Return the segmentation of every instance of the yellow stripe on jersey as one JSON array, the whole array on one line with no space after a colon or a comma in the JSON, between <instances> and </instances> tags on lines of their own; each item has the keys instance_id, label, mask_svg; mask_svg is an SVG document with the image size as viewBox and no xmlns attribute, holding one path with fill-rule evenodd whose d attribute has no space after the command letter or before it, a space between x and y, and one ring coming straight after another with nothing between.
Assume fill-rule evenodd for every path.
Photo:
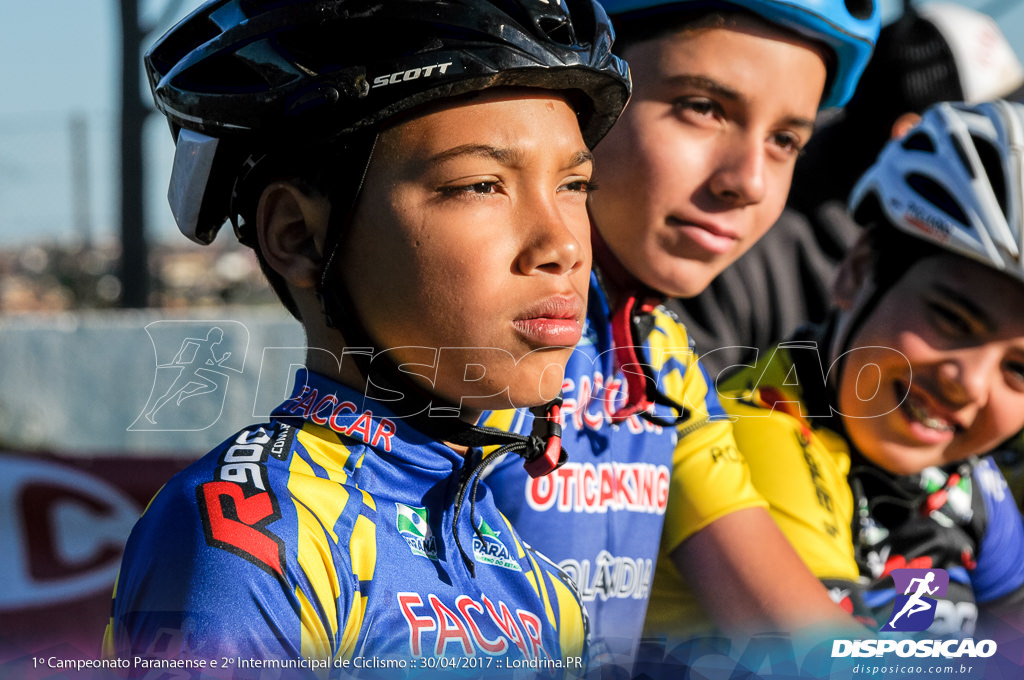
<instances>
[{"instance_id":1,"label":"yellow stripe on jersey","mask_svg":"<svg viewBox=\"0 0 1024 680\"><path fill-rule=\"evenodd\" d=\"M511 429L512 425L518 414L518 411L514 409L505 409L503 410L489 412L485 425L506 431Z\"/></svg>"},{"instance_id":2,"label":"yellow stripe on jersey","mask_svg":"<svg viewBox=\"0 0 1024 680\"><path fill-rule=\"evenodd\" d=\"M298 482L301 486L293 490L293 494L309 505L323 521L336 545L338 541L333 528L351 498L348 489L340 485L349 478L344 468L351 463L352 452L333 431L307 423L298 435L298 439L315 463L325 470L331 482L313 477L313 471L299 456L293 457L291 480L296 480L300 472L316 484ZM375 525L367 516L359 514L353 527L349 547L352 572L361 581L369 581L373 578L376 560ZM355 591L341 636L339 655L349 659L354 652L367 604L366 596ZM332 570L335 581L329 591L314 582L313 586L326 611L333 615L332 628L337 621L337 605L340 588L336 582L336 572ZM372 495L361 489L358 501L372 510L376 509ZM362 465L363 458L361 454L353 466L357 469ZM334 596L329 608L325 599L329 593ZM304 553L300 536L300 565Z\"/></svg>"},{"instance_id":3,"label":"yellow stripe on jersey","mask_svg":"<svg viewBox=\"0 0 1024 680\"><path fill-rule=\"evenodd\" d=\"M161 486L153 495L147 503L146 506L140 514L140 517L145 515L152 503L157 497L163 489L165 485L161 485Z\"/></svg>"},{"instance_id":4,"label":"yellow stripe on jersey","mask_svg":"<svg viewBox=\"0 0 1024 680\"><path fill-rule=\"evenodd\" d=\"M654 327L645 339L648 349L652 354L648 357L655 369L660 369L668 358L672 356L678 357L684 365L695 363L695 355L689 338L684 327L662 310L658 309L653 312Z\"/></svg>"},{"instance_id":5,"label":"yellow stripe on jersey","mask_svg":"<svg viewBox=\"0 0 1024 680\"><path fill-rule=\"evenodd\" d=\"M376 547L375 524L364 515L360 515L353 526L352 537L349 545L351 562L353 573L362 581L371 581L374 575L376 558ZM362 625L368 600L364 594L357 592L354 596L341 641L341 653L346 660L353 655Z\"/></svg>"},{"instance_id":6,"label":"yellow stripe on jersey","mask_svg":"<svg viewBox=\"0 0 1024 680\"><path fill-rule=\"evenodd\" d=\"M346 625L341 638L340 647L337 657L344 659L350 659L353 657L359 637L367 604L367 599L364 595L357 593L353 600L347 619Z\"/></svg>"},{"instance_id":7,"label":"yellow stripe on jersey","mask_svg":"<svg viewBox=\"0 0 1024 680\"><path fill-rule=\"evenodd\" d=\"M531 571L524 574L542 599L548 621L553 626L557 626L557 621L554 610L553 610L544 575L539 566L534 559L532 553L528 556L531 566Z\"/></svg>"},{"instance_id":8,"label":"yellow stripe on jersey","mask_svg":"<svg viewBox=\"0 0 1024 680\"><path fill-rule=\"evenodd\" d=\"M334 528L349 499L349 492L341 483L316 477L313 470L301 456L292 456L288 486L294 499L306 506L307 513L312 513L307 520L312 522L307 528L314 532L326 531L334 543L338 543L338 537Z\"/></svg>"},{"instance_id":9,"label":"yellow stripe on jersey","mask_svg":"<svg viewBox=\"0 0 1024 680\"><path fill-rule=\"evenodd\" d=\"M505 515L501 514L509 535L513 537L516 545L517 555L520 560L527 556L530 563L530 571L525 573L534 590L542 599L548 620L551 625L558 625L551 604L550 597L545 584L544 574L531 553L526 553L513 527Z\"/></svg>"},{"instance_id":10,"label":"yellow stripe on jersey","mask_svg":"<svg viewBox=\"0 0 1024 680\"><path fill-rule=\"evenodd\" d=\"M514 538L518 558L521 559L526 555L525 551L519 539L518 535L505 515L502 512L501 517L508 531L508 535L510 535Z\"/></svg>"},{"instance_id":11,"label":"yellow stripe on jersey","mask_svg":"<svg viewBox=\"0 0 1024 680\"><path fill-rule=\"evenodd\" d=\"M660 374L658 387L664 394L701 415L705 415L701 407L707 395L707 388L702 375L696 368L697 359L688 338L679 323L662 313L655 311L655 329L646 337L648 358L656 372ZM673 357L681 366L664 372L664 366ZM700 378L696 379L695 372ZM688 390L694 393L687 394Z\"/></svg>"},{"instance_id":12,"label":"yellow stripe on jersey","mask_svg":"<svg viewBox=\"0 0 1024 680\"><path fill-rule=\"evenodd\" d=\"M659 387L664 394L690 410L690 418L679 426L680 438L704 426L709 413L705 403L714 388L707 380L699 365L699 357L692 347L684 328L676 321L659 309L654 312L655 330L647 336L649 359L659 376ZM680 365L667 370L663 367L672 358Z\"/></svg>"},{"instance_id":13,"label":"yellow stripe on jersey","mask_svg":"<svg viewBox=\"0 0 1024 680\"><path fill-rule=\"evenodd\" d=\"M504 409L506 410L492 411L481 425L498 429L504 431L510 431L518 413L515 409ZM500 444L482 447L482 456L484 460L500 447Z\"/></svg>"},{"instance_id":14,"label":"yellow stripe on jersey","mask_svg":"<svg viewBox=\"0 0 1024 680\"><path fill-rule=\"evenodd\" d=\"M329 479L341 483L347 482L348 477L345 468L348 463L352 453L337 434L331 430L311 424L307 422L299 432L297 438L309 454L312 460L326 471ZM361 455L354 468L360 467L362 461Z\"/></svg>"},{"instance_id":15,"label":"yellow stripe on jersey","mask_svg":"<svg viewBox=\"0 0 1024 680\"><path fill-rule=\"evenodd\" d=\"M320 619L317 608L309 602L300 587L296 587L296 594L302 604L300 615L302 634L302 648L317 652L314 658L330 658L334 640L338 634L337 626L338 616L337 605L341 588L333 561L331 549L339 540L334 528L350 497L348 490L338 481L316 477L312 468L301 456L293 455L290 462L288 488L295 507L297 523L297 559L313 590L312 595L323 610L324 621ZM312 450L322 446L323 441L305 432L299 432L299 441L309 451L311 456L322 460L329 456L318 455ZM345 477L344 473L333 470L333 477ZM349 451L341 447L343 456Z\"/></svg>"},{"instance_id":16,"label":"yellow stripe on jersey","mask_svg":"<svg viewBox=\"0 0 1024 680\"><path fill-rule=\"evenodd\" d=\"M555 579L551 579L552 584L561 617L558 627L563 658L576 657L582 656L584 647L585 635L582 612L578 600L569 587Z\"/></svg>"},{"instance_id":17,"label":"yellow stripe on jersey","mask_svg":"<svg viewBox=\"0 0 1024 680\"><path fill-rule=\"evenodd\" d=\"M101 644L101 658L106 659L116 659L117 653L114 641L114 618L110 617L104 632Z\"/></svg>"},{"instance_id":18,"label":"yellow stripe on jersey","mask_svg":"<svg viewBox=\"0 0 1024 680\"><path fill-rule=\"evenodd\" d=\"M300 605L299 617L300 623L301 653L305 658L328 659L332 657L332 645L333 633L329 633L324 627L315 607L307 598L298 586L295 591Z\"/></svg>"},{"instance_id":19,"label":"yellow stripe on jersey","mask_svg":"<svg viewBox=\"0 0 1024 680\"><path fill-rule=\"evenodd\" d=\"M114 620L112 615L108 620L103 636L101 644L101 657L105 659L111 659L116 657L116 651L114 641ZM112 600L115 600L117 596L118 583L120 576L120 567L115 577L112 594Z\"/></svg>"}]
</instances>

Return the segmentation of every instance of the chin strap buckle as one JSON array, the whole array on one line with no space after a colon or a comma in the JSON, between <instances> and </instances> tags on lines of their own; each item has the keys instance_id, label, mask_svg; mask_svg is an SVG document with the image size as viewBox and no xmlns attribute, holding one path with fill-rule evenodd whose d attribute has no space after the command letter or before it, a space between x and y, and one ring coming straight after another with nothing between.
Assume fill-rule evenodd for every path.
<instances>
[{"instance_id":1,"label":"chin strap buckle","mask_svg":"<svg viewBox=\"0 0 1024 680\"><path fill-rule=\"evenodd\" d=\"M560 421L560 412L562 404L562 397L560 396L545 406L543 412L538 413L539 409L534 410L535 419L528 452L525 457L524 468L532 478L542 477L561 467L567 460L567 454L562 446L562 429Z\"/></svg>"},{"instance_id":2,"label":"chin strap buckle","mask_svg":"<svg viewBox=\"0 0 1024 680\"><path fill-rule=\"evenodd\" d=\"M637 346L643 342L634 332L634 317L650 313L656 308L657 298L641 298L634 294L628 296L622 305L613 312L611 321L615 363L618 370L622 372L625 380L627 401L616 409L611 415L611 423L618 424L632 416L652 412L655 402L648 394L648 382L653 379L648 374L637 353Z\"/></svg>"}]
</instances>

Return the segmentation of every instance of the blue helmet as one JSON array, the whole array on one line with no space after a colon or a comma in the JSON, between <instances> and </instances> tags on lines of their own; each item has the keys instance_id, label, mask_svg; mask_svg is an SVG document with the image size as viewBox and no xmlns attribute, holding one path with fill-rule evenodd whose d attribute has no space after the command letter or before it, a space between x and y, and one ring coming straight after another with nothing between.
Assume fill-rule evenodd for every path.
<instances>
[{"instance_id":1,"label":"blue helmet","mask_svg":"<svg viewBox=\"0 0 1024 680\"><path fill-rule=\"evenodd\" d=\"M829 86L821 102L821 108L842 106L850 99L869 60L881 26L881 12L876 0L600 0L613 20L670 12L723 8L743 9L759 16L766 20L826 45L835 53L835 63L830 70Z\"/></svg>"}]
</instances>

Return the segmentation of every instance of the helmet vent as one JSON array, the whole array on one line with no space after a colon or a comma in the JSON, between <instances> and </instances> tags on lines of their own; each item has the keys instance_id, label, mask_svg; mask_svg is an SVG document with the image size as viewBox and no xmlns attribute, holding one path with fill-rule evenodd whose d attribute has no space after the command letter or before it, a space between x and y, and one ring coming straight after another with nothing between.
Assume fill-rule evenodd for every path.
<instances>
[{"instance_id":1,"label":"helmet vent","mask_svg":"<svg viewBox=\"0 0 1024 680\"><path fill-rule=\"evenodd\" d=\"M999 151L986 139L973 135L971 136L985 172L988 178L988 183L991 187L997 199L1002 213L1007 216L1008 210L1008 205L1006 181L1000 158Z\"/></svg>"},{"instance_id":2,"label":"helmet vent","mask_svg":"<svg viewBox=\"0 0 1024 680\"><path fill-rule=\"evenodd\" d=\"M208 59L193 66L181 74L181 82L200 92L220 93L224 90L223 83L230 82L235 92L256 91L266 88L268 80L264 75L250 67L250 62L246 59L239 59L236 54L222 54Z\"/></svg>"},{"instance_id":3,"label":"helmet vent","mask_svg":"<svg viewBox=\"0 0 1024 680\"><path fill-rule=\"evenodd\" d=\"M547 16L545 17L540 17L537 22L538 27L551 41L564 45L573 45L576 41L572 26L566 17L557 17Z\"/></svg>"},{"instance_id":4,"label":"helmet vent","mask_svg":"<svg viewBox=\"0 0 1024 680\"><path fill-rule=\"evenodd\" d=\"M902 145L906 150L933 153L935 152L935 148L931 139L927 134L920 132L916 132L909 135L903 140Z\"/></svg>"},{"instance_id":5,"label":"helmet vent","mask_svg":"<svg viewBox=\"0 0 1024 680\"><path fill-rule=\"evenodd\" d=\"M962 166L966 169L967 173L973 180L977 177L972 163L965 150L962 145L961 140L956 136L951 136L950 138L954 149Z\"/></svg>"},{"instance_id":6,"label":"helmet vent","mask_svg":"<svg viewBox=\"0 0 1024 680\"><path fill-rule=\"evenodd\" d=\"M874 10L874 0L845 0L845 4L848 12L855 18L861 20L865 20L871 17Z\"/></svg>"},{"instance_id":7,"label":"helmet vent","mask_svg":"<svg viewBox=\"0 0 1024 680\"><path fill-rule=\"evenodd\" d=\"M923 175L916 173L912 173L907 176L906 181L908 185L930 204L943 212L966 228L970 228L968 220L963 210L953 197L940 185L933 180Z\"/></svg>"}]
</instances>

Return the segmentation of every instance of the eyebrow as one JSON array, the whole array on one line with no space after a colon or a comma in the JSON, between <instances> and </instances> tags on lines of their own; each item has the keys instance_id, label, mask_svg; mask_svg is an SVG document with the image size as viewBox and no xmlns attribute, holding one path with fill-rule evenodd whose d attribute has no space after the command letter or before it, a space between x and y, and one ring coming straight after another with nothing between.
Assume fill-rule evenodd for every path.
<instances>
[{"instance_id":1,"label":"eyebrow","mask_svg":"<svg viewBox=\"0 0 1024 680\"><path fill-rule=\"evenodd\" d=\"M995 326L987 312L970 299L955 289L942 283L936 283L934 286L935 290L943 295L962 308L973 317L989 331L995 330Z\"/></svg>"},{"instance_id":2,"label":"eyebrow","mask_svg":"<svg viewBox=\"0 0 1024 680\"><path fill-rule=\"evenodd\" d=\"M526 165L526 155L522 150L515 147L498 147L490 145L476 144L468 144L451 148L437 154L428 159L429 164L440 164L459 157L468 156L474 156L488 158L510 167ZM574 168L587 163L592 163L594 159L593 153L588 150L580 150L570 155L563 169Z\"/></svg>"},{"instance_id":3,"label":"eyebrow","mask_svg":"<svg viewBox=\"0 0 1024 680\"><path fill-rule=\"evenodd\" d=\"M748 98L738 91L725 85L714 79L706 76L689 74L682 74L665 79L668 84L678 86L686 86L702 90L723 99L742 104L748 104ZM784 125L805 128L813 132L815 125L815 120L799 116L789 116L781 121Z\"/></svg>"}]
</instances>

